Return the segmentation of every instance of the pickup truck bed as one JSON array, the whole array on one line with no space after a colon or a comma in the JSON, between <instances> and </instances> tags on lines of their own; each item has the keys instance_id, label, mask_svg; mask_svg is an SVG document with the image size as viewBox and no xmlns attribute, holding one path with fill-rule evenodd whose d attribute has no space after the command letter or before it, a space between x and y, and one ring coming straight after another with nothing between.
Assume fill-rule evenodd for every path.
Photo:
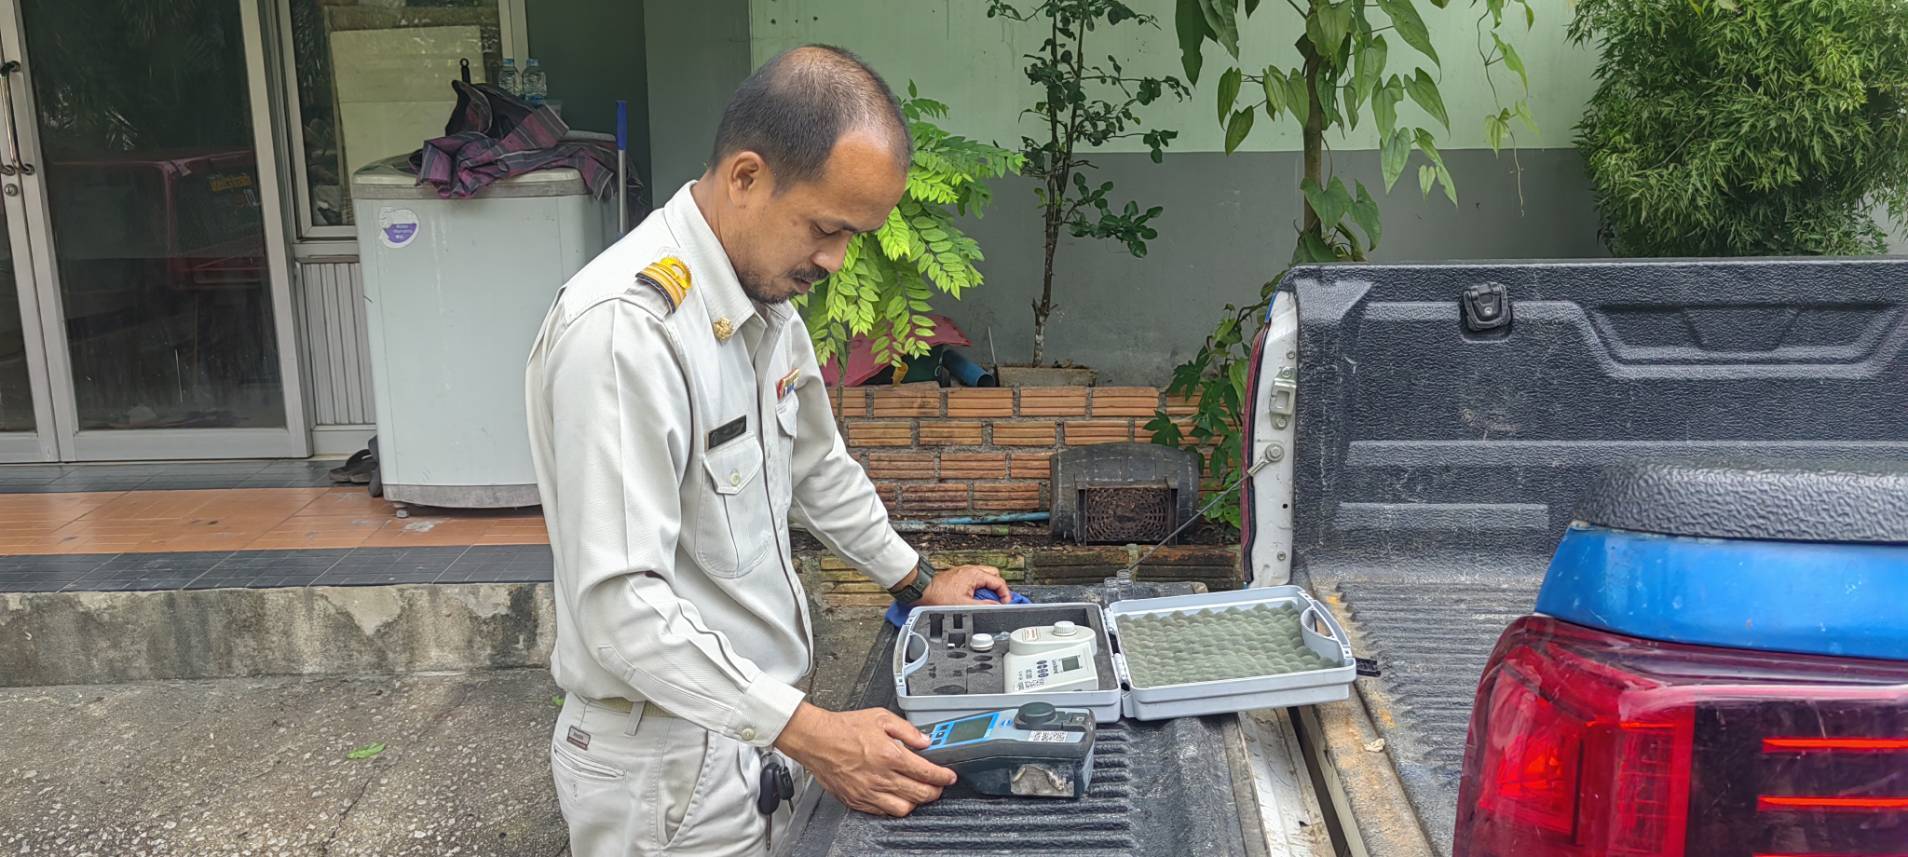
<instances>
[{"instance_id":1,"label":"pickup truck bed","mask_svg":"<svg viewBox=\"0 0 1908 857\"><path fill-rule=\"evenodd\" d=\"M921 855L925 857L965 857L976 854L1053 855L1060 857L1140 857L1158 854L1267 855L1267 844L1240 719L1227 716L1103 724L1098 728L1092 789L1080 800L1003 799L953 793L903 819L879 818L850 811L820 789L810 789L803 804L796 807L788 841L779 844L774 853L788 857L868 857L872 855ZM895 706L892 655L897 630L884 622L861 673L854 708ZM1105 603L1119 596L1103 586L1029 586L1021 591L1038 602L1087 601ZM1192 593L1193 583L1133 584L1128 597L1150 597Z\"/></svg>"},{"instance_id":2,"label":"pickup truck bed","mask_svg":"<svg viewBox=\"0 0 1908 857\"><path fill-rule=\"evenodd\" d=\"M1375 659L1383 675L1360 680L1353 702L1383 745L1332 746L1323 756L1346 784L1368 784L1380 773L1402 788L1428 851L1449 855L1463 749L1475 684L1498 634L1511 619L1529 612L1551 552L1588 484L1608 464L1676 460L1813 462L1908 458L1908 258L1725 261L1691 260L1315 267L1294 269L1283 286L1297 298L1299 317L1293 575L1346 618L1358 655ZM1476 333L1462 323L1460 300L1468 287L1503 285L1514 318L1507 331ZM1399 822L1353 792L1343 824L1395 835ZM1325 739L1343 744L1356 730L1327 731Z\"/></svg>"}]
</instances>

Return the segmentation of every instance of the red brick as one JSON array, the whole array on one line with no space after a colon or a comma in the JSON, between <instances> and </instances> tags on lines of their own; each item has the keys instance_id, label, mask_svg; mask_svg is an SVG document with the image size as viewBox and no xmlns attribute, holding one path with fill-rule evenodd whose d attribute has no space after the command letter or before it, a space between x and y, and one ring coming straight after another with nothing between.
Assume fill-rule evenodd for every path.
<instances>
[{"instance_id":1,"label":"red brick","mask_svg":"<svg viewBox=\"0 0 1908 857\"><path fill-rule=\"evenodd\" d=\"M919 429L919 440L922 447L943 446L978 446L982 444L982 423L977 421L933 420L922 420Z\"/></svg>"},{"instance_id":2,"label":"red brick","mask_svg":"<svg viewBox=\"0 0 1908 857\"><path fill-rule=\"evenodd\" d=\"M977 479L992 480L1008 478L1008 462L1006 453L968 453L946 452L941 455L941 477L948 479Z\"/></svg>"},{"instance_id":3,"label":"red brick","mask_svg":"<svg viewBox=\"0 0 1908 857\"><path fill-rule=\"evenodd\" d=\"M848 428L848 442L850 446L871 447L902 447L914 445L913 424L906 422L874 422L850 421Z\"/></svg>"},{"instance_id":4,"label":"red brick","mask_svg":"<svg viewBox=\"0 0 1908 857\"><path fill-rule=\"evenodd\" d=\"M951 389L947 391L946 400L947 416L952 417L1010 417L1014 415L1014 390L1007 388L976 388L972 389Z\"/></svg>"},{"instance_id":5,"label":"red brick","mask_svg":"<svg viewBox=\"0 0 1908 857\"><path fill-rule=\"evenodd\" d=\"M1129 441L1133 439L1132 420L1083 420L1066 422L1066 445L1075 446Z\"/></svg>"},{"instance_id":6,"label":"red brick","mask_svg":"<svg viewBox=\"0 0 1908 857\"><path fill-rule=\"evenodd\" d=\"M830 387L829 395L840 415L845 418L859 418L868 416L869 391L864 388L848 388L838 392Z\"/></svg>"},{"instance_id":7,"label":"red brick","mask_svg":"<svg viewBox=\"0 0 1908 857\"><path fill-rule=\"evenodd\" d=\"M1052 452L1014 452L1011 457L1009 477L1016 479L1048 479L1051 475L1051 464Z\"/></svg>"},{"instance_id":8,"label":"red brick","mask_svg":"<svg viewBox=\"0 0 1908 857\"><path fill-rule=\"evenodd\" d=\"M877 494L884 504L891 508L895 506L900 494L901 486L894 483L877 482L876 486Z\"/></svg>"},{"instance_id":9,"label":"red brick","mask_svg":"<svg viewBox=\"0 0 1908 857\"><path fill-rule=\"evenodd\" d=\"M1168 415L1175 416L1184 416L1196 414L1198 410L1198 396L1183 396L1169 395L1164 398Z\"/></svg>"},{"instance_id":10,"label":"red brick","mask_svg":"<svg viewBox=\"0 0 1908 857\"><path fill-rule=\"evenodd\" d=\"M877 389L872 395L872 415L876 418L933 417L941 415L942 400L939 388L925 389L897 388L897 389Z\"/></svg>"},{"instance_id":11,"label":"red brick","mask_svg":"<svg viewBox=\"0 0 1908 857\"><path fill-rule=\"evenodd\" d=\"M1044 507L1042 500L1042 486L1036 482L1006 482L973 485L973 506L978 511L1037 511Z\"/></svg>"},{"instance_id":12,"label":"red brick","mask_svg":"<svg viewBox=\"0 0 1908 857\"><path fill-rule=\"evenodd\" d=\"M871 478L882 480L930 480L936 478L936 457L933 453L911 452L876 452L869 454L866 469Z\"/></svg>"},{"instance_id":13,"label":"red brick","mask_svg":"<svg viewBox=\"0 0 1908 857\"><path fill-rule=\"evenodd\" d=\"M1056 441L1056 423L1050 419L1033 421L995 422L992 426L992 443L996 446L1052 446Z\"/></svg>"},{"instance_id":14,"label":"red brick","mask_svg":"<svg viewBox=\"0 0 1908 857\"><path fill-rule=\"evenodd\" d=\"M1160 392L1154 387L1098 387L1091 390L1091 410L1094 417L1153 417L1160 407Z\"/></svg>"},{"instance_id":15,"label":"red brick","mask_svg":"<svg viewBox=\"0 0 1908 857\"><path fill-rule=\"evenodd\" d=\"M1084 387L1027 387L1020 390L1019 414L1025 416L1083 417L1087 414L1088 389Z\"/></svg>"},{"instance_id":16,"label":"red brick","mask_svg":"<svg viewBox=\"0 0 1908 857\"><path fill-rule=\"evenodd\" d=\"M902 515L932 513L947 513L969 511L969 485L965 483L926 483L899 485L895 486L898 493L897 499L891 504L894 511Z\"/></svg>"}]
</instances>

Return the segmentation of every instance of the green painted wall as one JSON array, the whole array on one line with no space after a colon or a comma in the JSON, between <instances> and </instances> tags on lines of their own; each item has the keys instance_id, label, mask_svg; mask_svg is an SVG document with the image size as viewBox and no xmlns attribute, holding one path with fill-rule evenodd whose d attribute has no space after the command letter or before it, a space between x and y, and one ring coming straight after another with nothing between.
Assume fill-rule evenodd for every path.
<instances>
[{"instance_id":1,"label":"green painted wall","mask_svg":"<svg viewBox=\"0 0 1908 857\"><path fill-rule=\"evenodd\" d=\"M702 175L723 109L735 89L751 72L748 0L644 0L645 60L650 100L647 106L654 205L661 206L686 182Z\"/></svg>"},{"instance_id":2,"label":"green painted wall","mask_svg":"<svg viewBox=\"0 0 1908 857\"><path fill-rule=\"evenodd\" d=\"M562 101L564 118L573 128L613 134L616 100L630 102L629 130L631 167L647 188L650 183L648 119L644 106L648 98L647 70L643 60L645 40L643 6L638 3L604 5L591 0L538 0L528 5L528 27L531 55L538 58L552 82L552 96Z\"/></svg>"},{"instance_id":3,"label":"green painted wall","mask_svg":"<svg viewBox=\"0 0 1908 857\"><path fill-rule=\"evenodd\" d=\"M833 43L859 53L898 89L913 79L923 93L950 104L954 130L978 138L1011 143L1036 126L1018 114L1036 99L1022 72L1024 54L1039 47L1046 33L1036 26L985 17L986 0L749 0L751 60L757 65L783 49L811 42ZM1562 4L1538 3L1540 18L1527 32L1520 17L1501 32L1524 58L1531 80L1531 107L1542 133L1521 132L1518 143L1525 148L1570 147L1571 131L1594 87L1594 53L1568 45L1564 32L1570 14ZM1392 71L1410 72L1409 62L1420 62L1438 79L1454 129L1440 141L1442 149L1485 148L1483 117L1497 110L1478 50L1477 11L1461 1L1442 10L1420 3L1444 67L1441 72L1394 37L1389 40ZM1158 16L1158 29L1129 24L1088 36L1090 55L1116 54L1132 73L1183 75L1172 30L1172 0L1135 0L1134 7ZM1214 104L1217 72L1230 57L1210 43L1199 86L1187 102L1155 104L1145 118L1157 126L1181 131L1172 151L1221 151L1224 146ZM1242 32L1242 59L1253 66L1298 64L1293 41L1300 25L1297 13L1283 3L1264 2ZM1298 127L1288 119L1269 126L1261 113L1259 125L1243 148L1250 151L1291 151L1301 148ZM1521 87L1516 75L1497 66L1490 77L1508 103ZM1376 149L1375 132L1368 123L1337 148ZM1400 110L1400 122L1429 125L1433 122L1408 102ZM1144 151L1137 141L1125 141L1110 151Z\"/></svg>"}]
</instances>

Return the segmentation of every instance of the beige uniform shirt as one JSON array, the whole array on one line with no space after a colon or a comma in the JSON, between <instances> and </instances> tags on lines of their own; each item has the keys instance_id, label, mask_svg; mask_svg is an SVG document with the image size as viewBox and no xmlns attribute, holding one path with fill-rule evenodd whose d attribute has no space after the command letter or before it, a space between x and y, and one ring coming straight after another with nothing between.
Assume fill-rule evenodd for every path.
<instances>
[{"instance_id":1,"label":"beige uniform shirt","mask_svg":"<svg viewBox=\"0 0 1908 857\"><path fill-rule=\"evenodd\" d=\"M555 562L557 637L551 670L561 688L588 697L647 701L709 730L755 746L772 745L804 696L795 686L812 668L812 631L788 536L791 516L843 558L886 587L897 585L919 557L894 530L870 480L839 438L808 333L791 306L758 306L744 294L724 251L685 186L661 209L576 274L558 295L530 355L526 381L530 441ZM636 279L646 267L670 257L681 261L691 277L678 307L669 292Z\"/></svg>"}]
</instances>

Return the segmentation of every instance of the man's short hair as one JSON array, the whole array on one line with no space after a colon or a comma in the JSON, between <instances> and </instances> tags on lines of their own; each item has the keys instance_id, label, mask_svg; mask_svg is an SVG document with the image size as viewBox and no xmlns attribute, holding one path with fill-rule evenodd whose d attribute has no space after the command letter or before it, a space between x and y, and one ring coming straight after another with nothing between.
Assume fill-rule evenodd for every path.
<instances>
[{"instance_id":1,"label":"man's short hair","mask_svg":"<svg viewBox=\"0 0 1908 857\"><path fill-rule=\"evenodd\" d=\"M808 44L777 55L746 79L727 103L717 132L711 165L743 150L757 152L778 177L778 190L818 177L840 135L856 128L874 128L889 134L904 169L911 155L911 142L898 100L883 80L856 55L839 47Z\"/></svg>"}]
</instances>

